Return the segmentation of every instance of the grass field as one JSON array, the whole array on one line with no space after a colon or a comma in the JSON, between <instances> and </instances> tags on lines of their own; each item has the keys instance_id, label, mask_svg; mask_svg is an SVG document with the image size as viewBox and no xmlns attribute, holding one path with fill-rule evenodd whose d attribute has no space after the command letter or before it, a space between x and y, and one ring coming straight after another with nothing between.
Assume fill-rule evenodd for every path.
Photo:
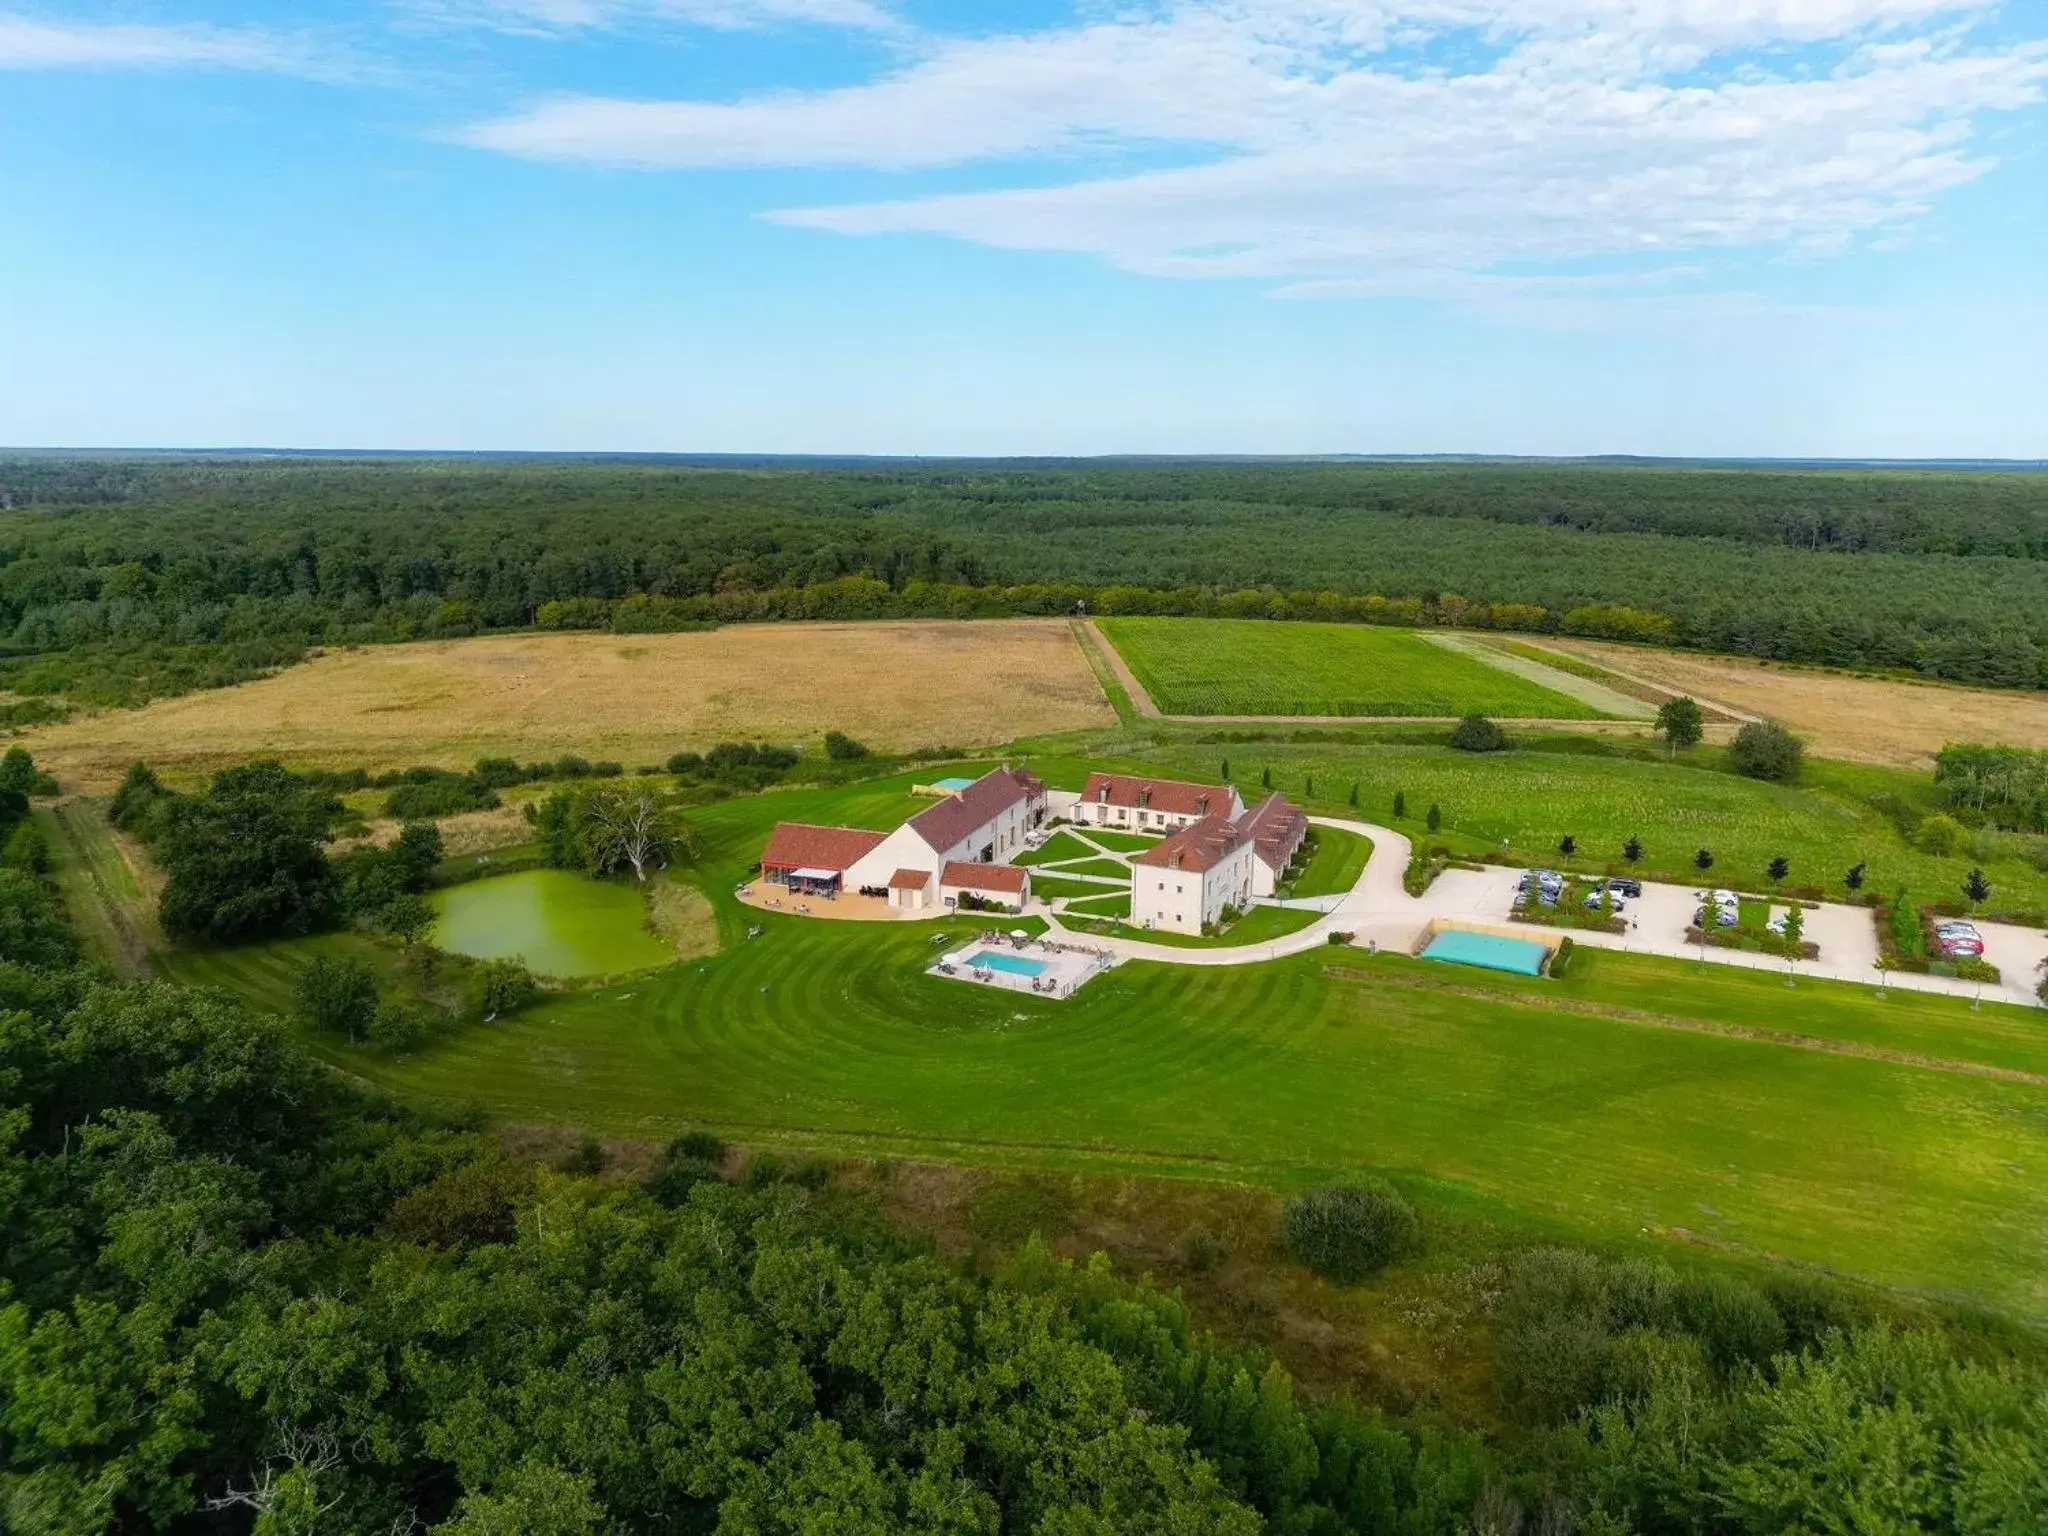
<instances>
[{"instance_id":1,"label":"grass field","mask_svg":"<svg viewBox=\"0 0 2048 1536\"><path fill-rule=\"evenodd\" d=\"M106 790L138 759L187 775L267 754L304 766L466 766L482 755L549 758L568 752L637 765L729 738L814 744L826 729L839 728L878 749L904 751L931 745L971 746L1113 722L1114 717L1068 625L1060 620L748 625L700 633L637 636L534 634L335 651L261 681L78 719L32 732L25 744L72 790Z\"/></svg>"},{"instance_id":2,"label":"grass field","mask_svg":"<svg viewBox=\"0 0 2048 1536\"><path fill-rule=\"evenodd\" d=\"M1561 638L1548 643L1685 693L1780 721L1807 739L1812 750L1820 755L1919 769L1930 768L1936 753L1948 742L1974 742L2048 749L2048 696L2038 692L1991 690L1846 675L1813 668Z\"/></svg>"},{"instance_id":3,"label":"grass field","mask_svg":"<svg viewBox=\"0 0 2048 1536\"><path fill-rule=\"evenodd\" d=\"M1413 632L1352 625L1171 618L1113 618L1097 622L1162 711L1168 714L1432 717L1479 713L1506 718L1594 719L1598 712L1577 700L1518 677L1471 655L1457 653Z\"/></svg>"},{"instance_id":4,"label":"grass field","mask_svg":"<svg viewBox=\"0 0 2048 1536\"><path fill-rule=\"evenodd\" d=\"M1095 856L1094 850L1070 835L1063 832L1055 834L1037 849L1030 850L1016 858L1015 862L1026 867L1036 867L1055 862L1087 859Z\"/></svg>"},{"instance_id":5,"label":"grass field","mask_svg":"<svg viewBox=\"0 0 2048 1536\"><path fill-rule=\"evenodd\" d=\"M1309 834L1315 839L1315 849L1300 877L1288 893L1296 898L1339 894L1351 890L1364 870L1372 851L1372 843L1359 835L1328 827L1316 827Z\"/></svg>"},{"instance_id":6,"label":"grass field","mask_svg":"<svg viewBox=\"0 0 2048 1536\"><path fill-rule=\"evenodd\" d=\"M1445 831L1471 851L1502 847L1528 858L1556 862L1558 842L1568 833L1578 840L1578 867L1595 871L1618 859L1632 833L1645 844L1642 875L1694 882L1693 854L1703 845L1714 853L1716 882L1758 887L1770 860L1781 853L1791 860L1790 884L1814 883L1840 893L1842 875L1854 862L1867 862L1868 888L1890 892L1903 888L1927 901L1955 895L1972 865L1982 865L1994 885L1991 910L2048 912L2048 876L2025 858L2028 840L1993 835L1947 859L1915 851L1875 802L1884 796L1926 796L1927 783L1893 771L1852 764L1811 763L1799 785L1765 784L1705 766L1722 760L1720 749L1702 748L1691 759L1628 758L1581 750L1520 750L1499 754L1465 754L1438 747L1392 743L1203 745L1168 742L1141 755L1159 772L1212 779L1223 751L1245 783L1270 768L1275 788L1301 800L1305 779L1313 778L1323 797L1308 797L1312 811L1394 825L1419 840L1429 837L1423 821L1432 802L1441 808ZM1397 791L1406 797L1407 819L1395 822L1391 806ZM1361 788L1355 812L1343 803L1353 781Z\"/></svg>"},{"instance_id":7,"label":"grass field","mask_svg":"<svg viewBox=\"0 0 2048 1536\"><path fill-rule=\"evenodd\" d=\"M1738 1254L1783 1256L1920 1293L1972 1299L2040 1319L2048 1310L2048 1148L2048 1036L2034 1013L1937 997L1701 969L1690 963L1585 951L1564 983L1509 978L1342 950L1223 970L1127 964L1065 1003L958 986L923 975L934 934L970 925L821 923L739 909L727 893L773 819L869 822L908 797L890 783L850 791L794 790L704 808L705 882L726 943L723 953L625 984L552 998L511 1022L471 1031L412 1059L317 1046L351 1072L407 1098L652 1140L701 1122L750 1140L993 1162L1151 1172L1288 1188L1335 1171L1369 1166L1456 1189L1595 1240L1672 1234ZM288 1006L296 965L324 940L177 956L180 977L227 985L268 1006Z\"/></svg>"}]
</instances>

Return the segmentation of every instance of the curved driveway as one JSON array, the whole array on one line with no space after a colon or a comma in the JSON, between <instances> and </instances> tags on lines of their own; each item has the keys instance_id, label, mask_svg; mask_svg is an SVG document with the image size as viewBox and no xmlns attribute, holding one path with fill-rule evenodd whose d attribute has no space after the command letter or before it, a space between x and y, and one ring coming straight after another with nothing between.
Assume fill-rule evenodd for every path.
<instances>
[{"instance_id":1,"label":"curved driveway","mask_svg":"<svg viewBox=\"0 0 2048 1536\"><path fill-rule=\"evenodd\" d=\"M1352 933L1355 943L1410 953L1433 920L1511 930L1509 916L1521 870L1495 865L1476 871L1446 870L1422 898L1408 896L1402 881L1413 851L1409 838L1386 827L1345 819L1311 817L1312 823L1360 835L1373 843L1373 853L1355 887L1337 899L1311 899L1325 914L1304 928L1265 943L1189 948L1066 930L1054 916L1047 919L1053 937L1130 959L1196 966L1228 966L1263 962L1326 946L1332 932ZM1797 965L1799 975L2038 1007L2033 987L2048 953L2048 934L2014 925L1980 922L1988 958L2002 969L1997 987L1949 978L1878 972L1873 914L1866 908L1826 903L1807 912L1807 937L1820 946L1822 959ZM1631 927L1623 935L1571 930L1576 944L1773 971L1785 969L1786 961L1757 953L1690 946L1683 939L1698 901L1691 887L1645 882L1643 898L1631 904ZM1530 938L1557 931L1534 928Z\"/></svg>"}]
</instances>

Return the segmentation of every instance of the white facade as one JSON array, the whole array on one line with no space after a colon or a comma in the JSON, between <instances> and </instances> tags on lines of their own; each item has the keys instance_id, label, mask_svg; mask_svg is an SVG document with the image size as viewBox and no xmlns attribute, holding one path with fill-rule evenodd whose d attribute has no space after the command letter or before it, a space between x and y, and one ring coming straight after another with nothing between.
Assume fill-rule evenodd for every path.
<instances>
[{"instance_id":1,"label":"white facade","mask_svg":"<svg viewBox=\"0 0 2048 1536\"><path fill-rule=\"evenodd\" d=\"M934 846L928 835L935 822L941 825L956 818L939 813L952 812L952 804L943 803L913 817L847 869L843 882L851 889L886 886L897 871L906 869L925 870L935 877L947 862L1007 863L1025 849L1027 832L1043 817L1047 800L1041 795L1020 795L976 825L954 836L945 847Z\"/></svg>"},{"instance_id":2,"label":"white facade","mask_svg":"<svg viewBox=\"0 0 2048 1536\"><path fill-rule=\"evenodd\" d=\"M1206 926L1218 922L1226 905L1244 912L1254 896L1254 866L1258 863L1251 843L1245 841L1207 869L1181 868L1133 864L1132 923L1184 934L1200 934Z\"/></svg>"}]
</instances>

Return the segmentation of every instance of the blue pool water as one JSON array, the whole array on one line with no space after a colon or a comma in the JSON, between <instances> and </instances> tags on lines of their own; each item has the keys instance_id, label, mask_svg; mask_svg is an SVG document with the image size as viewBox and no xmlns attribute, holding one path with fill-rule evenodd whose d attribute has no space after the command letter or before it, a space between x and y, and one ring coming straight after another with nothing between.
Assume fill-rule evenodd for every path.
<instances>
[{"instance_id":1,"label":"blue pool water","mask_svg":"<svg viewBox=\"0 0 2048 1536\"><path fill-rule=\"evenodd\" d=\"M933 787L951 792L955 792L969 788L976 781L972 779L961 777L945 777L933 781Z\"/></svg>"},{"instance_id":2,"label":"blue pool water","mask_svg":"<svg viewBox=\"0 0 2048 1536\"><path fill-rule=\"evenodd\" d=\"M1048 968L1046 963L1028 958L990 950L981 950L969 957L966 962L969 967L986 969L1018 975L1035 977L1044 973Z\"/></svg>"},{"instance_id":3,"label":"blue pool water","mask_svg":"<svg viewBox=\"0 0 2048 1536\"><path fill-rule=\"evenodd\" d=\"M1530 941L1448 928L1436 935L1422 952L1421 957L1532 976L1540 976L1549 946Z\"/></svg>"}]
</instances>

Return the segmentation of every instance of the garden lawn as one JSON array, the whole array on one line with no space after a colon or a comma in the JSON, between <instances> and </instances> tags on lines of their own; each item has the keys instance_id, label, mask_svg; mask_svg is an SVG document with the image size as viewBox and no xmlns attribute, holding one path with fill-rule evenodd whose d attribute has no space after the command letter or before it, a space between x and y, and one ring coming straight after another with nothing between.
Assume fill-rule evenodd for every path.
<instances>
[{"instance_id":1,"label":"garden lawn","mask_svg":"<svg viewBox=\"0 0 2048 1536\"><path fill-rule=\"evenodd\" d=\"M1296 898L1339 894L1351 891L1363 872L1372 852L1372 842L1357 834L1328 827L1313 827L1309 835L1315 839L1316 847L1303 872L1287 893Z\"/></svg>"},{"instance_id":2,"label":"garden lawn","mask_svg":"<svg viewBox=\"0 0 2048 1536\"><path fill-rule=\"evenodd\" d=\"M1096 881L1073 879L1061 879L1055 876L1044 876L1034 873L1031 883L1031 890L1034 897L1049 899L1060 897L1081 897L1118 894L1120 887L1106 880ZM1128 877L1120 889L1128 891Z\"/></svg>"},{"instance_id":3,"label":"garden lawn","mask_svg":"<svg viewBox=\"0 0 2048 1536\"><path fill-rule=\"evenodd\" d=\"M1063 831L1055 835L1037 849L1030 850L1016 858L1014 862L1021 865L1034 867L1055 862L1087 859L1095 856L1095 850Z\"/></svg>"},{"instance_id":4,"label":"garden lawn","mask_svg":"<svg viewBox=\"0 0 2048 1536\"><path fill-rule=\"evenodd\" d=\"M1093 860L1062 865L1057 874L1093 875L1128 882L1131 878L1130 865L1117 860L1098 858Z\"/></svg>"},{"instance_id":5,"label":"garden lawn","mask_svg":"<svg viewBox=\"0 0 2048 1536\"><path fill-rule=\"evenodd\" d=\"M1064 912L1072 914L1105 918L1120 918L1129 916L1132 897L1127 893L1070 901Z\"/></svg>"},{"instance_id":6,"label":"garden lawn","mask_svg":"<svg viewBox=\"0 0 2048 1536\"><path fill-rule=\"evenodd\" d=\"M1183 715L1276 715L1442 717L1476 713L1507 718L1598 718L1598 710L1410 631L1350 625L1214 619L1110 618L1098 622L1163 713Z\"/></svg>"},{"instance_id":7,"label":"garden lawn","mask_svg":"<svg viewBox=\"0 0 2048 1536\"><path fill-rule=\"evenodd\" d=\"M1113 851L1126 853L1143 851L1162 839L1157 836L1147 836L1088 828L1086 834L1088 839L1102 847Z\"/></svg>"},{"instance_id":8,"label":"garden lawn","mask_svg":"<svg viewBox=\"0 0 2048 1536\"><path fill-rule=\"evenodd\" d=\"M1214 935L1181 933L1121 924L1107 926L1102 931L1110 936L1173 947L1204 948L1252 947L1282 937L1319 921L1324 914L1317 911L1266 906L1257 906L1248 911L1224 933Z\"/></svg>"}]
</instances>

